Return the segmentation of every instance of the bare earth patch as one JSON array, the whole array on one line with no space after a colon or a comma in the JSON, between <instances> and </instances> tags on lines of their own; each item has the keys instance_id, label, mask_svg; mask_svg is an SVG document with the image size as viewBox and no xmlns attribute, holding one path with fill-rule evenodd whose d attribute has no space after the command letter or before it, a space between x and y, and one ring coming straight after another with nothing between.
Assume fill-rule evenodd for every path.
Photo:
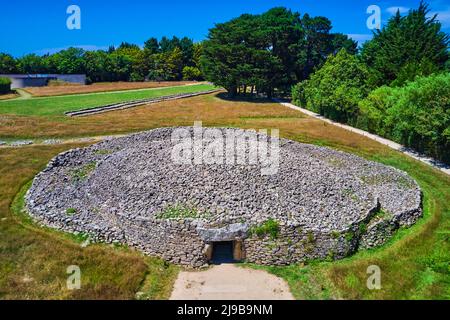
<instances>
[{"instance_id":1,"label":"bare earth patch","mask_svg":"<svg viewBox=\"0 0 450 320\"><path fill-rule=\"evenodd\" d=\"M192 271L184 271L180 273L175 283L173 292L170 299L173 300L294 300L287 284L281 279L264 271L260 270L247 269L238 267L232 264L221 264L202 272Z\"/></svg>"}]
</instances>

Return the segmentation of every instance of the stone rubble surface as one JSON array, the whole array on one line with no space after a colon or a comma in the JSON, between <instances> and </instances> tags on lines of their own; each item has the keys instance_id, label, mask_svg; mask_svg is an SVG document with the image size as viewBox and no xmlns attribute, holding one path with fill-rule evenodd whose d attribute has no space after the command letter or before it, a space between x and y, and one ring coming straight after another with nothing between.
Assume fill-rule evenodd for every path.
<instances>
[{"instance_id":1,"label":"stone rubble surface","mask_svg":"<svg viewBox=\"0 0 450 320\"><path fill-rule=\"evenodd\" d=\"M421 215L421 191L416 182L402 171L346 153L326 148L280 139L280 160L278 173L266 176L261 175L262 163L239 165L213 164L177 164L170 158L174 144L170 139L174 128L163 128L114 139L109 139L84 149L71 150L55 157L44 171L37 175L26 197L27 208L34 218L44 224L64 231L89 234L94 240L128 244L152 255L160 256L169 261L196 267L207 263L203 249L208 240L202 234L208 234L210 239L230 241L227 226L238 226L232 236L243 241L247 261L264 264L287 264L310 259L322 259L327 257L342 258L357 250L359 246L368 248L382 244L401 226L411 226ZM251 230L271 219L277 220L280 230L278 239L253 235ZM163 219L165 211L174 207L191 208L199 216L183 219ZM245 134L241 129L221 128L223 135L231 132ZM371 221L379 210L390 213L377 221ZM257 135L262 139L268 139L263 135ZM243 227L249 232L242 232Z\"/></svg>"}]
</instances>

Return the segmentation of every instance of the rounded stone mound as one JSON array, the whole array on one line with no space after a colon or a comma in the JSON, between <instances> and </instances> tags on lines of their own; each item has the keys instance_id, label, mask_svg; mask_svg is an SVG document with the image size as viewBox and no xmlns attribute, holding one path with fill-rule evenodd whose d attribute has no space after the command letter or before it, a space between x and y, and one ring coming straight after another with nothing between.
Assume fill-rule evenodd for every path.
<instances>
[{"instance_id":1,"label":"rounded stone mound","mask_svg":"<svg viewBox=\"0 0 450 320\"><path fill-rule=\"evenodd\" d=\"M203 137L202 144L181 162L174 160L174 151L177 144L173 139L174 129L185 131L187 139L194 136L195 128L163 128L119 138L110 139L86 148L71 150L55 157L44 171L37 175L26 197L27 209L34 218L46 225L69 232L89 234L93 240L126 244L175 263L197 266L207 263L212 257L215 242L232 241L234 258L256 263L280 265L315 259L338 259L349 255L358 249L382 245L401 226L410 226L422 215L420 187L405 172L332 149L299 143L284 139L275 139L260 133L228 128L200 129ZM267 156L271 163L261 160L250 162L251 150L243 141L254 141L267 142ZM216 158L200 161L195 158L199 149L202 155L214 154ZM220 145L224 146L222 156L210 151ZM231 144L235 153L231 159L227 151ZM251 140L228 140L228 137L244 137ZM279 158L269 158L279 150ZM217 140L218 135L225 138Z\"/></svg>"}]
</instances>

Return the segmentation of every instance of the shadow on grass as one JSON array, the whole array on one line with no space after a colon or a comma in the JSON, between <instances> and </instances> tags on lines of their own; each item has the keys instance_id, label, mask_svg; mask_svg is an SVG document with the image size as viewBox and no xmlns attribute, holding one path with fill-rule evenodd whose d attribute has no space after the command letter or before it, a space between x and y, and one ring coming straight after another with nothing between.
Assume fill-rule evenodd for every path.
<instances>
[{"instance_id":1,"label":"shadow on grass","mask_svg":"<svg viewBox=\"0 0 450 320\"><path fill-rule=\"evenodd\" d=\"M232 102L242 102L263 103L274 103L274 101L265 97L261 97L256 95L252 95L250 94L234 96L234 97L230 96L227 92L221 92L217 94L216 93L216 97L222 100Z\"/></svg>"}]
</instances>

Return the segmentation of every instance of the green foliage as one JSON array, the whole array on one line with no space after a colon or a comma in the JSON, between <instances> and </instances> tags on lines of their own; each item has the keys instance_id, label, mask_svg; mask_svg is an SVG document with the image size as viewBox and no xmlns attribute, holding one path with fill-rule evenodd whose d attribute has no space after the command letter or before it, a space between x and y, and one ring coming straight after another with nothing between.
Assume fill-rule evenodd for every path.
<instances>
[{"instance_id":1,"label":"green foliage","mask_svg":"<svg viewBox=\"0 0 450 320\"><path fill-rule=\"evenodd\" d=\"M6 78L0 77L0 94L5 94L10 92L11 90L11 80L8 78Z\"/></svg>"},{"instance_id":2,"label":"green foliage","mask_svg":"<svg viewBox=\"0 0 450 320\"><path fill-rule=\"evenodd\" d=\"M0 53L0 74L12 74L17 72L17 63L15 59L11 55L3 53Z\"/></svg>"},{"instance_id":3,"label":"green foliage","mask_svg":"<svg viewBox=\"0 0 450 320\"><path fill-rule=\"evenodd\" d=\"M379 134L446 162L450 162L450 73L446 73L418 78L413 82L408 82L406 86L397 88L382 87L374 91L364 100L360 102L360 112L357 124L362 128Z\"/></svg>"},{"instance_id":4,"label":"green foliage","mask_svg":"<svg viewBox=\"0 0 450 320\"><path fill-rule=\"evenodd\" d=\"M72 216L73 215L77 213L77 210L73 208L68 208L66 211L66 215Z\"/></svg>"},{"instance_id":5,"label":"green foliage","mask_svg":"<svg viewBox=\"0 0 450 320\"><path fill-rule=\"evenodd\" d=\"M353 240L355 236L354 232L350 230L351 231L346 232L344 237L347 242L349 242L353 241Z\"/></svg>"},{"instance_id":6,"label":"green foliage","mask_svg":"<svg viewBox=\"0 0 450 320\"><path fill-rule=\"evenodd\" d=\"M20 73L33 74L46 73L54 70L49 70L49 64L48 57L42 57L35 54L29 54L17 59L17 68Z\"/></svg>"},{"instance_id":7,"label":"green foliage","mask_svg":"<svg viewBox=\"0 0 450 320\"><path fill-rule=\"evenodd\" d=\"M84 57L85 51L79 48L69 48L69 49L61 51L50 56L46 58L47 64L47 68L50 68L51 73L70 74L81 74L85 73L85 61Z\"/></svg>"},{"instance_id":8,"label":"green foliage","mask_svg":"<svg viewBox=\"0 0 450 320\"><path fill-rule=\"evenodd\" d=\"M392 82L391 86L401 86L405 85L409 81L414 81L417 77L426 76L439 72L439 68L428 59L424 58L420 63L410 62L404 65L400 70L398 74L396 79Z\"/></svg>"},{"instance_id":9,"label":"green foliage","mask_svg":"<svg viewBox=\"0 0 450 320\"><path fill-rule=\"evenodd\" d=\"M183 80L201 80L202 78L202 74L200 70L196 67L186 66L183 69Z\"/></svg>"},{"instance_id":10,"label":"green foliage","mask_svg":"<svg viewBox=\"0 0 450 320\"><path fill-rule=\"evenodd\" d=\"M153 37L149 39L144 43L144 50L146 50L150 55L158 53L160 49L160 45L159 44L158 39L157 39Z\"/></svg>"},{"instance_id":11,"label":"green foliage","mask_svg":"<svg viewBox=\"0 0 450 320\"><path fill-rule=\"evenodd\" d=\"M207 80L227 89L230 95L234 96L240 93L247 93L247 88L251 87L259 93L272 97L275 91L286 91L295 83L306 78L313 69L323 63L327 55L335 52L341 47L356 47L353 41L342 35L330 34L331 22L324 17L310 18L308 14L301 18L299 13L280 7L259 15L245 14L228 22L219 24L209 32L208 40L204 42L203 55L201 60L202 70Z\"/></svg>"},{"instance_id":12,"label":"green foliage","mask_svg":"<svg viewBox=\"0 0 450 320\"><path fill-rule=\"evenodd\" d=\"M168 219L172 220L183 219L197 219L206 217L208 215L200 213L197 209L191 207L178 204L176 205L167 207L164 211L156 215L157 220L158 219Z\"/></svg>"},{"instance_id":13,"label":"green foliage","mask_svg":"<svg viewBox=\"0 0 450 320\"><path fill-rule=\"evenodd\" d=\"M124 42L117 48L111 47L107 50L88 51L72 47L53 54L48 54L41 56L34 54L26 55L15 60L11 55L0 53L0 73L12 73L43 74L49 73L72 74L86 74L88 83L99 82L126 81L143 81L148 77L153 80L182 80L182 72L184 67L199 68L199 62L202 51L202 43L194 44L192 40L186 37L179 39L175 36L171 39L164 37L159 41L153 37L146 41L143 50L136 44Z\"/></svg>"},{"instance_id":14,"label":"green foliage","mask_svg":"<svg viewBox=\"0 0 450 320\"><path fill-rule=\"evenodd\" d=\"M332 24L330 20L324 17L311 17L306 13L302 19L302 25L304 29L304 38L299 48L300 50L298 56L297 64L299 68L298 80L303 80L308 78L314 71L322 66L326 59L330 54L335 54L341 49L345 49L352 54L356 54L357 50L357 43L342 33L334 34L330 33L332 28Z\"/></svg>"},{"instance_id":15,"label":"green foliage","mask_svg":"<svg viewBox=\"0 0 450 320\"><path fill-rule=\"evenodd\" d=\"M368 225L365 223L361 223L358 228L359 232L360 235L364 234L364 232L365 234L368 228Z\"/></svg>"},{"instance_id":16,"label":"green foliage","mask_svg":"<svg viewBox=\"0 0 450 320\"><path fill-rule=\"evenodd\" d=\"M80 182L86 180L89 176L95 169L97 165L98 164L94 161L91 162L85 165L80 168L73 170L71 173L72 180L75 182Z\"/></svg>"},{"instance_id":17,"label":"green foliage","mask_svg":"<svg viewBox=\"0 0 450 320\"><path fill-rule=\"evenodd\" d=\"M333 239L338 239L341 235L341 234L339 231L335 231L335 230L331 232L331 235Z\"/></svg>"},{"instance_id":18,"label":"green foliage","mask_svg":"<svg viewBox=\"0 0 450 320\"><path fill-rule=\"evenodd\" d=\"M430 11L427 5L422 2L417 10L411 10L407 16L402 17L399 13L390 19L385 27L381 30L376 32L373 39L365 43L361 52L363 61L371 68L372 81L377 85L389 85L398 78L396 85L401 85L407 80L414 80L416 75L428 75L435 70L441 70L444 68L449 56L448 51L449 39L449 35L441 31L441 25L437 20L436 16L429 16Z\"/></svg>"},{"instance_id":19,"label":"green foliage","mask_svg":"<svg viewBox=\"0 0 450 320\"><path fill-rule=\"evenodd\" d=\"M363 100L359 101L359 113L357 121L357 126L372 133L375 133L384 136L388 135L387 134L384 122L387 110L395 103L393 92L394 88L383 86L373 91Z\"/></svg>"},{"instance_id":20,"label":"green foliage","mask_svg":"<svg viewBox=\"0 0 450 320\"><path fill-rule=\"evenodd\" d=\"M298 103L311 110L334 120L345 122L354 122L358 113L358 103L369 93L369 85L368 83L369 73L366 67L360 62L356 56L349 54L344 48L335 55L331 55L321 69L315 72L310 79L294 87L292 94L294 98L294 103Z\"/></svg>"},{"instance_id":21,"label":"green foliage","mask_svg":"<svg viewBox=\"0 0 450 320\"><path fill-rule=\"evenodd\" d=\"M259 237L263 237L267 235L269 235L272 239L276 239L278 238L279 230L279 222L273 219L269 219L261 225L259 226L255 226L250 229L250 234L255 235Z\"/></svg>"},{"instance_id":22,"label":"green foliage","mask_svg":"<svg viewBox=\"0 0 450 320\"><path fill-rule=\"evenodd\" d=\"M292 98L292 102L297 105L300 106L306 106L307 102L305 94L305 89L308 83L306 80L301 82L300 82L293 86L291 92Z\"/></svg>"}]
</instances>

